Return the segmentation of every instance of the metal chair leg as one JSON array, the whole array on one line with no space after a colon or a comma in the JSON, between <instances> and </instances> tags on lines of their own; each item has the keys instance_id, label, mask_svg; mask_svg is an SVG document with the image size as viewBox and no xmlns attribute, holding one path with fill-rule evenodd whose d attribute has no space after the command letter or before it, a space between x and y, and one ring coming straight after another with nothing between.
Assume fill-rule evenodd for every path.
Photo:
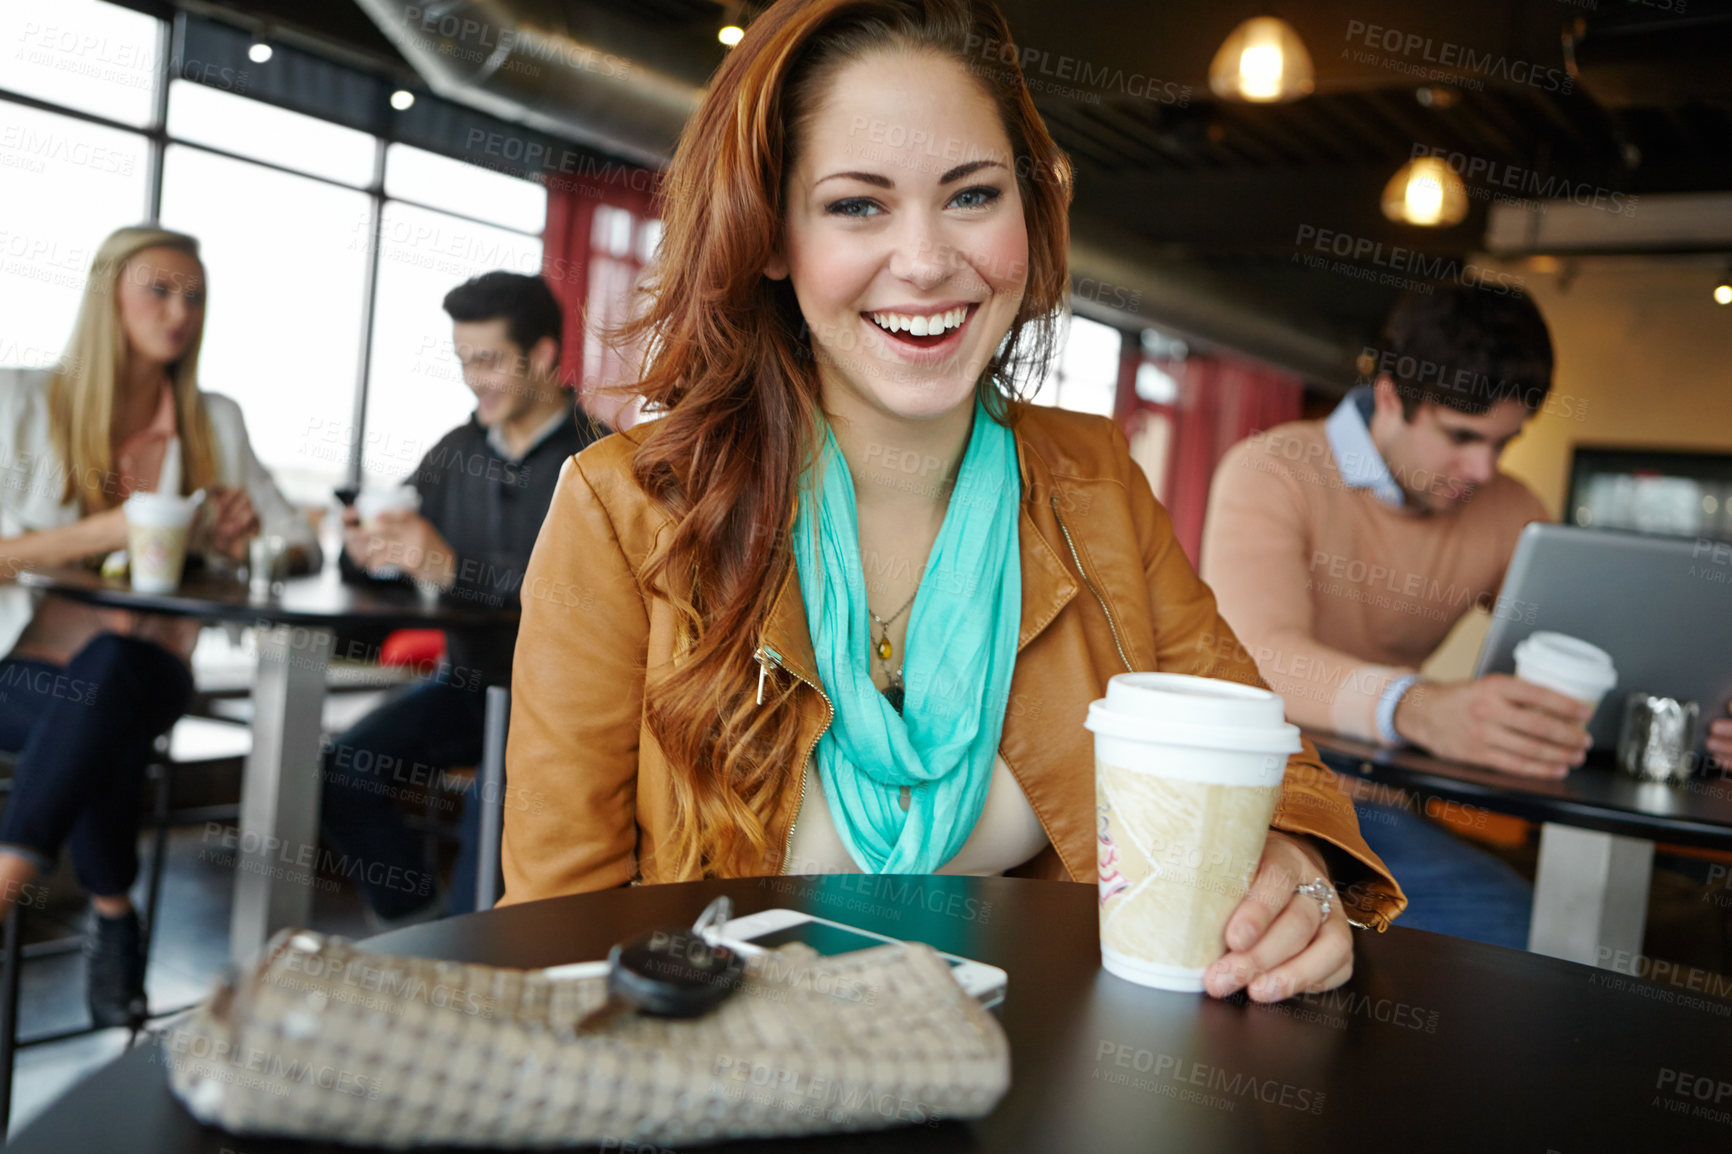
<instances>
[{"instance_id":1,"label":"metal chair leg","mask_svg":"<svg viewBox=\"0 0 1732 1154\"><path fill-rule=\"evenodd\" d=\"M20 974L22 958L23 915L20 906L14 901L4 920L2 959L4 974L0 976L0 1141L9 1133L10 1116L17 1045L17 1014L20 991Z\"/></svg>"},{"instance_id":2,"label":"metal chair leg","mask_svg":"<svg viewBox=\"0 0 1732 1154\"><path fill-rule=\"evenodd\" d=\"M157 920L161 888L168 846L171 774L170 764L165 760L156 763L153 767L156 772L156 788L153 806L153 840L152 859L147 882L144 917L144 938L143 943L147 968Z\"/></svg>"},{"instance_id":3,"label":"metal chair leg","mask_svg":"<svg viewBox=\"0 0 1732 1154\"><path fill-rule=\"evenodd\" d=\"M141 943L144 960L144 969L147 976L159 910L160 896L168 846L171 775L171 763L166 756L152 764L151 769L156 775L156 785L152 812L153 832L152 858L147 880ZM135 1027L129 1034L128 1043L129 1048L136 1042L140 1029Z\"/></svg>"},{"instance_id":4,"label":"metal chair leg","mask_svg":"<svg viewBox=\"0 0 1732 1154\"><path fill-rule=\"evenodd\" d=\"M500 897L500 858L504 809L505 775L505 755L510 705L509 690L501 685L487 688L483 741L483 758L477 774L475 805L479 806L480 817L476 872L476 910L490 910Z\"/></svg>"}]
</instances>

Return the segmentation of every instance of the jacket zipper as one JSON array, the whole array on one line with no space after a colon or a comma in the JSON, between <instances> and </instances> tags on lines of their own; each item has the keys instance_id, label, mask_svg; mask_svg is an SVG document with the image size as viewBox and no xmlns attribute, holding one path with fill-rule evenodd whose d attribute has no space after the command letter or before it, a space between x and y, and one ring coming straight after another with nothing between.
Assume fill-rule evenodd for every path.
<instances>
[{"instance_id":1,"label":"jacket zipper","mask_svg":"<svg viewBox=\"0 0 1732 1154\"><path fill-rule=\"evenodd\" d=\"M799 681L816 691L825 704L829 714L825 724L811 740L799 761L800 785L795 817L791 823L784 842L784 851L778 873L786 875L791 857L792 840L806 791L807 764L816 745L834 717L834 706L821 687L783 665L778 654L761 645L753 656L760 666L757 704L762 705L765 679L772 664L795 677Z\"/></svg>"},{"instance_id":2,"label":"jacket zipper","mask_svg":"<svg viewBox=\"0 0 1732 1154\"><path fill-rule=\"evenodd\" d=\"M1051 499L1051 507L1077 568L1082 580L1102 609L1105 616L1119 656L1127 672L1136 672L1129 660L1122 645L1119 632L1107 603L1090 578L1083 564L1067 526L1058 510L1058 495L1055 491Z\"/></svg>"}]
</instances>

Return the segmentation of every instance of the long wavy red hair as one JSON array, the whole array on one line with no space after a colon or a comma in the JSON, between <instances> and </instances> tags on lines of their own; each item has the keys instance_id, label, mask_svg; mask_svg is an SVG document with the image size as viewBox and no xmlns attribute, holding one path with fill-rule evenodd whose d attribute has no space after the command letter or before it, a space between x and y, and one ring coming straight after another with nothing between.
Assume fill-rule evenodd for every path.
<instances>
[{"instance_id":1,"label":"long wavy red hair","mask_svg":"<svg viewBox=\"0 0 1732 1154\"><path fill-rule=\"evenodd\" d=\"M782 0L758 17L718 71L700 107L685 128L661 188L665 230L640 312L617 336L646 350L644 373L632 389L664 415L634 457L634 478L673 518L676 527L648 563L644 580L684 618L681 650L669 669L650 672L645 719L673 770L676 875L743 873L749 862L772 856L763 816L804 771L790 678L757 706L757 650L773 604L793 568L787 541L798 489L819 425L819 387L810 339L789 283L763 275L783 233L784 176L794 165L804 121L839 68L874 52L919 50L965 66L997 109L1011 145L1029 238L1028 279L1020 312L976 387L998 420L1013 421L1020 390L1045 375L1067 286L1069 162L1047 133L1027 90L1004 18L988 0Z\"/></svg>"}]
</instances>

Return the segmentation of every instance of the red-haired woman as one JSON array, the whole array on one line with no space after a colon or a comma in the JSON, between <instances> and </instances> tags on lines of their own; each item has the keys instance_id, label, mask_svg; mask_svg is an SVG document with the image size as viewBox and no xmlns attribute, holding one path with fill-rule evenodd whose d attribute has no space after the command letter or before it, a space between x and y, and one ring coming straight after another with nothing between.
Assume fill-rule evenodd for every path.
<instances>
[{"instance_id":1,"label":"red-haired woman","mask_svg":"<svg viewBox=\"0 0 1732 1154\"><path fill-rule=\"evenodd\" d=\"M1018 403L1017 387L1042 379L1065 298L1070 169L1031 104L1003 18L986 0L783 0L760 16L724 64L683 136L665 182L666 230L646 310L633 331L649 348L640 390L664 417L596 444L567 465L526 575L508 758L511 787L538 804L507 810L504 856L508 903L626 883L789 872L998 873L1093 882L1097 877L1093 741L1080 722L1115 672L1160 669L1257 683L1256 672L1175 541L1170 523L1111 421ZM1360 837L1352 810L1308 747L1293 759L1252 892L1235 912L1206 989L1269 1000L1342 983L1353 967L1347 916L1382 928L1405 900ZM1342 888L1331 910L1294 887L1321 874Z\"/></svg>"}]
</instances>

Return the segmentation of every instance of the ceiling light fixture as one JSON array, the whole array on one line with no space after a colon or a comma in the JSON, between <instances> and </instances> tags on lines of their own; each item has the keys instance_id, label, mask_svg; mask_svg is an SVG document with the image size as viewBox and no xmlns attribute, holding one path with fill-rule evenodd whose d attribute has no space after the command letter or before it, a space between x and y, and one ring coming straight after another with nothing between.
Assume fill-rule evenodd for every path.
<instances>
[{"instance_id":1,"label":"ceiling light fixture","mask_svg":"<svg viewBox=\"0 0 1732 1154\"><path fill-rule=\"evenodd\" d=\"M400 89L393 92L390 98L391 107L399 111L403 111L412 107L415 101L414 93L404 89Z\"/></svg>"},{"instance_id":2,"label":"ceiling light fixture","mask_svg":"<svg viewBox=\"0 0 1732 1154\"><path fill-rule=\"evenodd\" d=\"M1383 213L1389 220L1425 227L1448 227L1460 222L1467 213L1467 191L1461 179L1440 157L1422 156L1409 161L1399 169L1384 188L1381 205Z\"/></svg>"},{"instance_id":3,"label":"ceiling light fixture","mask_svg":"<svg viewBox=\"0 0 1732 1154\"><path fill-rule=\"evenodd\" d=\"M253 63L264 64L272 58L274 51L270 41L273 29L269 23L262 23L257 26L257 31L248 49L248 57Z\"/></svg>"},{"instance_id":4,"label":"ceiling light fixture","mask_svg":"<svg viewBox=\"0 0 1732 1154\"><path fill-rule=\"evenodd\" d=\"M730 49L740 43L744 35L745 14L743 0L722 0L721 25L717 33L717 37L721 44Z\"/></svg>"},{"instance_id":5,"label":"ceiling light fixture","mask_svg":"<svg viewBox=\"0 0 1732 1154\"><path fill-rule=\"evenodd\" d=\"M1299 37L1290 25L1276 17L1255 17L1242 23L1229 34L1211 63L1209 75L1211 89L1221 98L1263 103L1295 100L1311 93L1314 83L1314 72L1310 56Z\"/></svg>"}]
</instances>

